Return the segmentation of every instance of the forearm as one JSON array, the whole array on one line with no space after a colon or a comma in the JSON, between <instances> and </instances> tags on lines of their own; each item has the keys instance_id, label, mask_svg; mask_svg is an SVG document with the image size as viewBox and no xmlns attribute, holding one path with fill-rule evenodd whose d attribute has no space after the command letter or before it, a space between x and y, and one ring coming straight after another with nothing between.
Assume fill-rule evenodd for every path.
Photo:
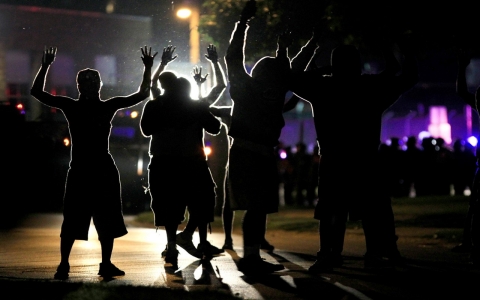
<instances>
[{"instance_id":1,"label":"forearm","mask_svg":"<svg viewBox=\"0 0 480 300\"><path fill-rule=\"evenodd\" d=\"M210 92L207 101L213 104L218 100L226 88L226 80L225 75L223 71L218 62L214 63L212 63L215 77L215 85Z\"/></svg>"},{"instance_id":2,"label":"forearm","mask_svg":"<svg viewBox=\"0 0 480 300\"><path fill-rule=\"evenodd\" d=\"M229 46L228 46L226 55L225 59L228 64L234 61L240 61L242 64L244 60L244 54L245 42L247 35L248 28L248 24L244 21L240 21L235 24L235 28L232 35Z\"/></svg>"},{"instance_id":3,"label":"forearm","mask_svg":"<svg viewBox=\"0 0 480 300\"><path fill-rule=\"evenodd\" d=\"M41 93L44 91L45 82L47 73L50 65L42 65L37 74L34 80L34 82L31 89L31 95L35 97L36 97Z\"/></svg>"},{"instance_id":4,"label":"forearm","mask_svg":"<svg viewBox=\"0 0 480 300\"><path fill-rule=\"evenodd\" d=\"M139 89L139 92L143 95L145 95L145 98L149 96L150 94L150 89L152 80L151 77L151 67L149 67L145 66L144 68L143 79Z\"/></svg>"},{"instance_id":5,"label":"forearm","mask_svg":"<svg viewBox=\"0 0 480 300\"><path fill-rule=\"evenodd\" d=\"M159 85L159 77L161 73L162 72L163 72L167 65L162 62L156 69L153 73L151 81L151 90L152 98L154 99L159 96L160 96L161 93Z\"/></svg>"},{"instance_id":6,"label":"forearm","mask_svg":"<svg viewBox=\"0 0 480 300\"><path fill-rule=\"evenodd\" d=\"M297 54L291 61L291 65L292 71L297 72L301 72L305 70L315 56L315 52L316 52L318 47L316 44L316 40L313 39L315 38L311 38L300 50Z\"/></svg>"},{"instance_id":7,"label":"forearm","mask_svg":"<svg viewBox=\"0 0 480 300\"><path fill-rule=\"evenodd\" d=\"M202 99L201 87L201 83L197 83L198 93L198 99Z\"/></svg>"},{"instance_id":8,"label":"forearm","mask_svg":"<svg viewBox=\"0 0 480 300\"><path fill-rule=\"evenodd\" d=\"M218 61L214 63L212 63L212 64L216 82L216 86L224 87L225 89L226 85L226 80L225 75Z\"/></svg>"}]
</instances>

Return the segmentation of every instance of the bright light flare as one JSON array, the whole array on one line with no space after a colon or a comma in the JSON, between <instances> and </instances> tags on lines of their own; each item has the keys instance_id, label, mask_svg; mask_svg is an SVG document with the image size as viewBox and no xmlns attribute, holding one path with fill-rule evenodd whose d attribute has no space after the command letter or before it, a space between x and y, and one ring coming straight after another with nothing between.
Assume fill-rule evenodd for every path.
<instances>
[{"instance_id":1,"label":"bright light flare","mask_svg":"<svg viewBox=\"0 0 480 300\"><path fill-rule=\"evenodd\" d=\"M190 9L186 8L182 8L177 11L177 17L182 18L180 19L185 19L190 17L192 13L192 11Z\"/></svg>"},{"instance_id":2,"label":"bright light flare","mask_svg":"<svg viewBox=\"0 0 480 300\"><path fill-rule=\"evenodd\" d=\"M478 143L478 139L474 136L472 136L467 139L468 143L474 147L476 147Z\"/></svg>"},{"instance_id":3,"label":"bright light flare","mask_svg":"<svg viewBox=\"0 0 480 300\"><path fill-rule=\"evenodd\" d=\"M66 147L70 146L70 142L69 138L64 138L63 142Z\"/></svg>"},{"instance_id":4,"label":"bright light flare","mask_svg":"<svg viewBox=\"0 0 480 300\"><path fill-rule=\"evenodd\" d=\"M212 150L210 146L205 146L204 148L204 152L206 156L210 155L212 152Z\"/></svg>"},{"instance_id":5,"label":"bright light flare","mask_svg":"<svg viewBox=\"0 0 480 300\"><path fill-rule=\"evenodd\" d=\"M143 158L144 157L140 156L137 163L137 174L138 176L142 176L143 174Z\"/></svg>"},{"instance_id":6,"label":"bright light flare","mask_svg":"<svg viewBox=\"0 0 480 300\"><path fill-rule=\"evenodd\" d=\"M286 159L287 158L287 154L285 150L281 150L280 153L280 158L282 159Z\"/></svg>"},{"instance_id":7,"label":"bright light flare","mask_svg":"<svg viewBox=\"0 0 480 300\"><path fill-rule=\"evenodd\" d=\"M136 111L132 111L130 115L131 118L133 119L138 117L139 113Z\"/></svg>"},{"instance_id":8,"label":"bright light flare","mask_svg":"<svg viewBox=\"0 0 480 300\"><path fill-rule=\"evenodd\" d=\"M418 136L418 140L422 141L424 138L428 138L432 136L431 135L428 131L423 131L419 133Z\"/></svg>"}]
</instances>

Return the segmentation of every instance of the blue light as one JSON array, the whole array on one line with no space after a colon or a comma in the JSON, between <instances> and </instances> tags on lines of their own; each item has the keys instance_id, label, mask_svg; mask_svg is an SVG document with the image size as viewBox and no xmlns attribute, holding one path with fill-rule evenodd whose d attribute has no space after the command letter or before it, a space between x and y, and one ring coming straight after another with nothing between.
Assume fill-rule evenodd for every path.
<instances>
[{"instance_id":1,"label":"blue light","mask_svg":"<svg viewBox=\"0 0 480 300\"><path fill-rule=\"evenodd\" d=\"M476 147L478 143L478 139L474 136L470 136L472 137L467 138L468 143L474 147Z\"/></svg>"}]
</instances>

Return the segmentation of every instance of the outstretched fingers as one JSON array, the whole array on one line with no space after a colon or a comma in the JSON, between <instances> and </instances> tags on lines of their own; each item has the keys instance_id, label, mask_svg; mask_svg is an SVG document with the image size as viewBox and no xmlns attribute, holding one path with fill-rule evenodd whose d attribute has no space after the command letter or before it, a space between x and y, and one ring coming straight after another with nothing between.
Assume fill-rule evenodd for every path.
<instances>
[{"instance_id":1,"label":"outstretched fingers","mask_svg":"<svg viewBox=\"0 0 480 300\"><path fill-rule=\"evenodd\" d=\"M57 47L48 47L44 46L44 48L42 60L42 64L46 64L48 65L52 63L55 59L56 54L57 50Z\"/></svg>"}]
</instances>

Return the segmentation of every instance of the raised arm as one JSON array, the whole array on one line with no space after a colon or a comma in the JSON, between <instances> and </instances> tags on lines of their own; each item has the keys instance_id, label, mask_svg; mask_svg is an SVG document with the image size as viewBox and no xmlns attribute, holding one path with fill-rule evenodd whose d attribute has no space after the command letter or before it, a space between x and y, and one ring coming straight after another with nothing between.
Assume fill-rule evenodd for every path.
<instances>
[{"instance_id":1,"label":"raised arm","mask_svg":"<svg viewBox=\"0 0 480 300\"><path fill-rule=\"evenodd\" d=\"M230 41L225 58L227 69L227 75L229 80L231 84L236 82L236 76L249 76L245 68L245 58L244 54L245 42L247 34L248 28L248 22L255 16L256 12L256 1L252 0L249 0L246 4L241 14L240 19L235 25Z\"/></svg>"},{"instance_id":2,"label":"raised arm","mask_svg":"<svg viewBox=\"0 0 480 300\"><path fill-rule=\"evenodd\" d=\"M468 91L466 79L466 69L470 62L470 58L462 48L458 54L458 68L456 84L456 93L470 106L477 111L476 95Z\"/></svg>"},{"instance_id":3,"label":"raised arm","mask_svg":"<svg viewBox=\"0 0 480 300\"><path fill-rule=\"evenodd\" d=\"M308 42L303 46L297 54L291 61L291 66L292 72L297 73L305 71L309 65L311 65L315 55L316 51L319 46L318 44L320 39L319 40L320 34L319 29L315 28L313 32L312 36Z\"/></svg>"},{"instance_id":4,"label":"raised arm","mask_svg":"<svg viewBox=\"0 0 480 300\"><path fill-rule=\"evenodd\" d=\"M111 98L106 101L117 109L130 107L137 104L145 99L150 96L151 74L151 67L152 69L154 59L158 52L157 52L152 55L151 51L151 47L148 49L146 45L144 48L141 48L142 56L141 58L144 65L143 79L139 88L136 92L130 95L126 96L120 96Z\"/></svg>"},{"instance_id":5,"label":"raised arm","mask_svg":"<svg viewBox=\"0 0 480 300\"><path fill-rule=\"evenodd\" d=\"M167 65L178 57L179 56L173 54L176 48L176 47L169 45L163 49L162 58L161 57L161 62L153 74L152 79L152 89L151 87L152 98L154 99L160 95L161 93L159 85L159 81L158 81L160 73L163 72Z\"/></svg>"},{"instance_id":6,"label":"raised arm","mask_svg":"<svg viewBox=\"0 0 480 300\"><path fill-rule=\"evenodd\" d=\"M49 106L59 108L64 100L74 100L67 97L59 96L55 96L49 93L44 90L46 78L48 71L50 66L55 60L57 49L56 47L45 47L42 58L42 63L40 68L34 80L30 93L31 95L44 104Z\"/></svg>"},{"instance_id":7,"label":"raised arm","mask_svg":"<svg viewBox=\"0 0 480 300\"><path fill-rule=\"evenodd\" d=\"M222 69L218 60L218 56L215 45L209 45L207 48L207 54L205 55L206 59L210 61L214 74L215 78L215 82L213 87L208 94L204 97L202 97L201 92L201 84L204 83L208 75L207 73L203 78L201 72L201 68L194 68L194 79L198 86L199 92L199 99L203 100L212 105L218 100L226 88L226 80L225 75Z\"/></svg>"}]
</instances>

